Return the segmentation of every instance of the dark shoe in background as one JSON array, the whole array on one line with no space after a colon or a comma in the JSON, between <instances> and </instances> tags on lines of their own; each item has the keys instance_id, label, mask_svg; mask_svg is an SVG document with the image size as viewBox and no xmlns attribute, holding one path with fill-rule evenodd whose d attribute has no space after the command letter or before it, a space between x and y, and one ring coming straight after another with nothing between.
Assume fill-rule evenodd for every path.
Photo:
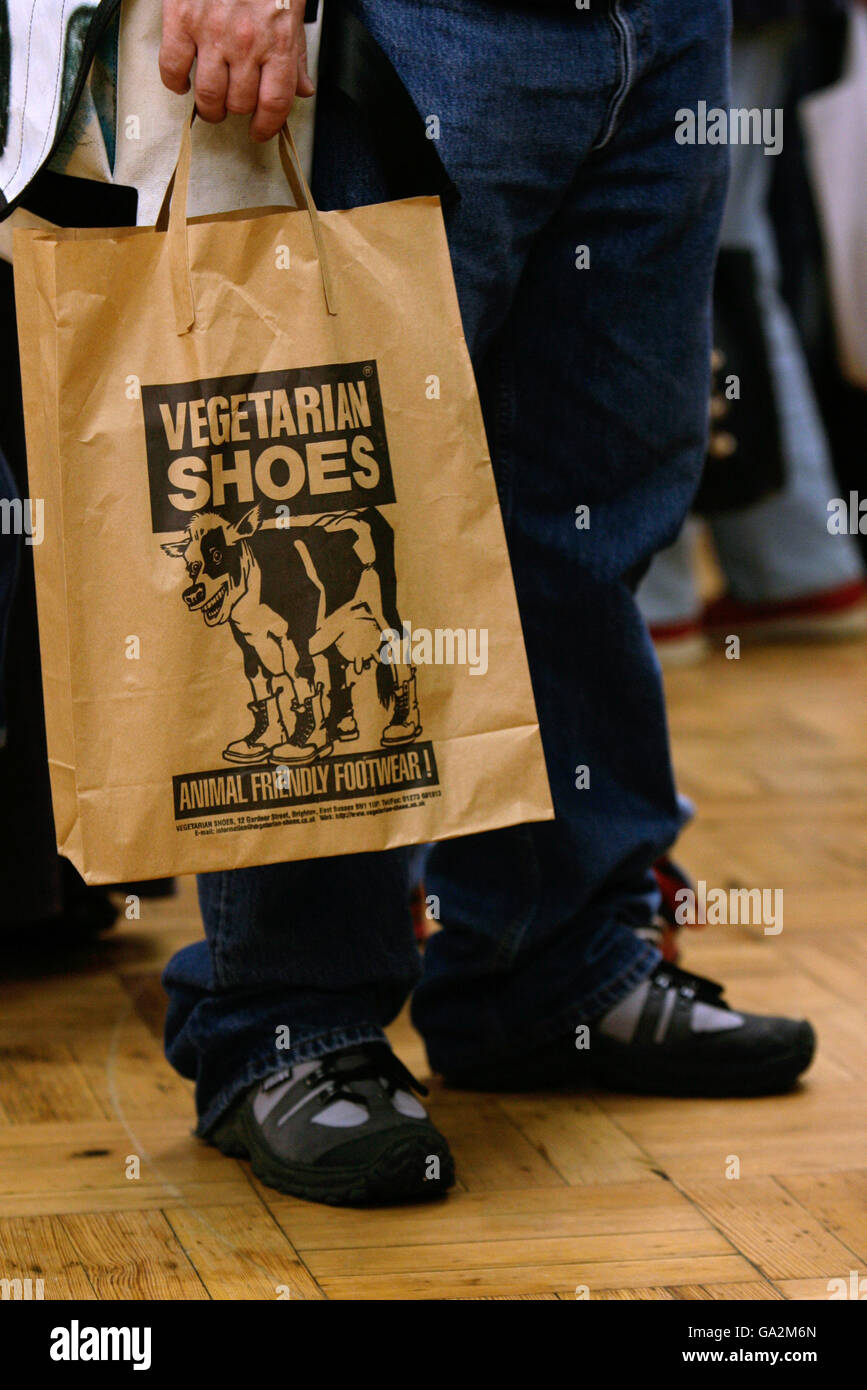
<instances>
[{"instance_id":1,"label":"dark shoe in background","mask_svg":"<svg viewBox=\"0 0 867 1390\"><path fill-rule=\"evenodd\" d=\"M113 927L120 913L106 889L87 885L68 861L55 855L58 895L56 910L40 917L26 915L16 919L11 918L8 902L0 906L0 956L48 960L50 956L67 948L86 944ZM22 882L19 900L26 903L26 885Z\"/></svg>"}]
</instances>

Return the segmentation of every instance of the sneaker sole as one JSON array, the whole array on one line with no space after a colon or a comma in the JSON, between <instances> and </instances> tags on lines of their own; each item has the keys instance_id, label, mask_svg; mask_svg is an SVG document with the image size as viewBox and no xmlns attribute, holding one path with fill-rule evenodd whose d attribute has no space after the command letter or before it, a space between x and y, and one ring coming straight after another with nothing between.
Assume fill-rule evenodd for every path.
<instances>
[{"instance_id":1,"label":"sneaker sole","mask_svg":"<svg viewBox=\"0 0 867 1390\"><path fill-rule=\"evenodd\" d=\"M232 753L227 749L222 752L223 760L239 765L256 765L268 762L270 758L270 751L265 750L259 755L249 757Z\"/></svg>"},{"instance_id":2,"label":"sneaker sole","mask_svg":"<svg viewBox=\"0 0 867 1390\"><path fill-rule=\"evenodd\" d=\"M282 1162L271 1158L247 1138L247 1116L242 1113L229 1117L206 1140L228 1157L248 1160L256 1177L266 1185L285 1194L329 1205L378 1206L434 1199L444 1196L455 1180L454 1163L449 1151L418 1134L400 1136L365 1169ZM439 1157L441 1172L439 1179L426 1179L423 1175L431 1156Z\"/></svg>"},{"instance_id":3,"label":"sneaker sole","mask_svg":"<svg viewBox=\"0 0 867 1390\"><path fill-rule=\"evenodd\" d=\"M867 630L867 606L861 604L854 608L824 615L793 615L774 619L754 620L733 620L728 629L715 624L708 629L712 638L718 641L733 633L746 642L755 641L770 644L776 642L842 642L863 636Z\"/></svg>"},{"instance_id":4,"label":"sneaker sole","mask_svg":"<svg viewBox=\"0 0 867 1390\"><path fill-rule=\"evenodd\" d=\"M804 1021L790 1047L770 1057L754 1062L742 1059L729 1066L705 1063L700 1072L672 1072L670 1056L666 1063L649 1051L636 1052L627 1045L622 1045L622 1052L605 1059L592 1059L588 1052L583 1054L584 1074L575 1069L571 1075L531 1068L510 1076L507 1065L484 1074L446 1077L448 1086L463 1090L519 1093L533 1090L572 1089L590 1090L595 1087L622 1093L690 1098L726 1098L749 1097L784 1093L792 1089L815 1056L816 1036L810 1024Z\"/></svg>"},{"instance_id":5,"label":"sneaker sole","mask_svg":"<svg viewBox=\"0 0 867 1390\"><path fill-rule=\"evenodd\" d=\"M295 767L306 767L316 760L330 756L333 751L333 743L329 742L316 748L303 758L294 758L288 759L284 756L280 756L274 749L269 753L268 761L277 767L285 766L291 769Z\"/></svg>"},{"instance_id":6,"label":"sneaker sole","mask_svg":"<svg viewBox=\"0 0 867 1390\"><path fill-rule=\"evenodd\" d=\"M706 1064L699 1075L685 1070L679 1075L670 1071L661 1077L659 1061L648 1054L592 1063L593 1083L603 1088L626 1093L697 1098L731 1098L781 1094L791 1090L810 1065L815 1054L816 1038L812 1027L805 1021L791 1047L773 1056L753 1063L742 1059L732 1066Z\"/></svg>"},{"instance_id":7,"label":"sneaker sole","mask_svg":"<svg viewBox=\"0 0 867 1390\"><path fill-rule=\"evenodd\" d=\"M700 664L709 656L711 645L706 636L701 633L682 638L664 639L655 640L654 645L660 665L663 670L676 670Z\"/></svg>"},{"instance_id":8,"label":"sneaker sole","mask_svg":"<svg viewBox=\"0 0 867 1390\"><path fill-rule=\"evenodd\" d=\"M383 735L380 740L380 746L388 748L403 746L414 741L423 733L423 728L420 724L416 729L414 733L403 736L397 739L387 740Z\"/></svg>"}]
</instances>

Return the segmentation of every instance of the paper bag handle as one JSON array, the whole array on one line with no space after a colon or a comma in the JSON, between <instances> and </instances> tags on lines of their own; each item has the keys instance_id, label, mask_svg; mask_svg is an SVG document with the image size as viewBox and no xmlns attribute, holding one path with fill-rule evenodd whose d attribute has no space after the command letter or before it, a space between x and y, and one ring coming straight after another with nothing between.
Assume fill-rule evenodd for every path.
<instances>
[{"instance_id":1,"label":"paper bag handle","mask_svg":"<svg viewBox=\"0 0 867 1390\"><path fill-rule=\"evenodd\" d=\"M194 107L189 123L184 125L177 164L167 187L155 227L157 231L167 232L167 244L175 312L177 334L182 337L194 327L196 319L195 303L190 270L187 231L187 206L192 149L191 144L191 130L197 114ZM309 216L318 258L328 314L337 315L336 296L325 249L318 212L306 181L292 134L287 121L280 130L278 138L281 163L296 204L304 206Z\"/></svg>"}]
</instances>

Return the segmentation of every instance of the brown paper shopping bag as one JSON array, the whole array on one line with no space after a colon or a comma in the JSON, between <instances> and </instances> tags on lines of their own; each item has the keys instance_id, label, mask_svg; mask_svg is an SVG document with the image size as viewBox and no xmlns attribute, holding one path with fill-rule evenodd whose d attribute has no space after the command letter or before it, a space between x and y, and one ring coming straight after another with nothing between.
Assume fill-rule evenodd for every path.
<instances>
[{"instance_id":1,"label":"brown paper shopping bag","mask_svg":"<svg viewBox=\"0 0 867 1390\"><path fill-rule=\"evenodd\" d=\"M31 494L45 501L45 538L35 557L48 743L59 847L94 884L378 849L551 817L552 810L511 574L473 374L465 345L438 200L425 197L321 215L312 204L287 131L280 148L299 207L185 220L192 137L186 128L173 189L156 228L15 232L15 268Z\"/></svg>"}]
</instances>

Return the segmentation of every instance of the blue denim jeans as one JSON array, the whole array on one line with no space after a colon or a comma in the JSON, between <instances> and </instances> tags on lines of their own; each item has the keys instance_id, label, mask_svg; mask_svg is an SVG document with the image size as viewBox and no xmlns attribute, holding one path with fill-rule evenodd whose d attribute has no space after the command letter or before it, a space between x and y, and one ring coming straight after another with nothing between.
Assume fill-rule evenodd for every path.
<instances>
[{"instance_id":1,"label":"blue denim jeans","mask_svg":"<svg viewBox=\"0 0 867 1390\"><path fill-rule=\"evenodd\" d=\"M183 1074L196 1078L201 1133L206 1133L238 1090L290 1060L310 1058L357 1039L379 1038L414 986L413 1016L437 1071L501 1061L568 1031L614 1004L649 973L659 957L633 933L656 908L651 863L675 839L683 818L673 782L659 670L632 589L651 556L675 537L697 486L705 444L710 341L710 285L727 178L725 147L677 144L674 115L681 106L727 105L729 20L726 0L625 0L580 11L509 7L472 0L355 0L355 8L398 70L423 116L439 116L441 158L463 196L445 217L465 332L475 366L509 545L557 819L440 843L430 851L425 886L438 899L444 929L429 942L421 970L407 910L409 852L360 855L201 876L199 888L207 940L182 949L166 970L168 1057ZM319 105L314 191L323 208L370 202L384 197L387 184L356 117L323 94ZM279 1027L290 1027L290 1050L274 1046ZM575 527L578 506L589 506L589 530ZM578 766L589 768L589 787L576 787ZM581 245L589 248L589 268L577 268Z\"/></svg>"}]
</instances>

